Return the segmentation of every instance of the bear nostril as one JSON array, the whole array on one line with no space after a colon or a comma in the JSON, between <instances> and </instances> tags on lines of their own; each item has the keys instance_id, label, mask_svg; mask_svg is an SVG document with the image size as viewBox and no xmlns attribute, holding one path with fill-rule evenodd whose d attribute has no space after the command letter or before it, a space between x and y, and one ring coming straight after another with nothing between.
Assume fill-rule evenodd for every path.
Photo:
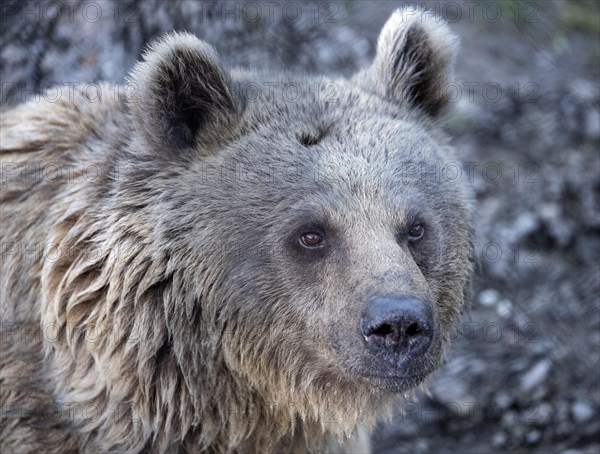
<instances>
[{"instance_id":1,"label":"bear nostril","mask_svg":"<svg viewBox=\"0 0 600 454\"><path fill-rule=\"evenodd\" d=\"M392 334L393 330L392 326L389 324L383 324L381 325L370 332L370 335L382 336L383 337L387 336L391 334Z\"/></svg>"},{"instance_id":2,"label":"bear nostril","mask_svg":"<svg viewBox=\"0 0 600 454\"><path fill-rule=\"evenodd\" d=\"M416 336L422 333L422 330L417 323L411 323L406 330L406 335L412 337L412 336Z\"/></svg>"}]
</instances>

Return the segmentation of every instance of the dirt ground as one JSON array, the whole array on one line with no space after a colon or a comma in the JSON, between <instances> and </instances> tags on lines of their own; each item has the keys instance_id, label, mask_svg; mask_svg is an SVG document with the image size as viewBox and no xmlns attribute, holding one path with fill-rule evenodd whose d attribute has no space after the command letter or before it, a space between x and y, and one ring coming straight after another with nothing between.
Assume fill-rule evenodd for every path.
<instances>
[{"instance_id":1,"label":"dirt ground","mask_svg":"<svg viewBox=\"0 0 600 454\"><path fill-rule=\"evenodd\" d=\"M404 412L379 426L373 438L374 453L439 453L538 452L599 453L600 447L600 313L599 309L600 243L600 5L597 1L522 1L518 0L434 2L350 1L331 2L246 1L224 4L215 2L45 2L8 1L2 4L0 63L2 105L15 104L53 85L102 80L122 82L146 42L172 29L186 29L214 44L227 64L348 75L371 61L378 32L390 13L404 3L423 6L446 18L462 41L454 83L449 88L453 105L444 122L461 162L449 169L430 169L444 178L464 178L471 184L477 197L475 258L477 265L471 306L454 338L446 362L423 389L409 396Z\"/></svg>"}]
</instances>

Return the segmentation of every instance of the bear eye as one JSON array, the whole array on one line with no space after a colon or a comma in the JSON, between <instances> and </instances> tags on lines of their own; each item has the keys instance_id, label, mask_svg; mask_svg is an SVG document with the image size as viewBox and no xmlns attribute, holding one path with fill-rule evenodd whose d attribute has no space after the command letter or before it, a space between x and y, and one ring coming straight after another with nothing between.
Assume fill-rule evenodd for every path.
<instances>
[{"instance_id":1,"label":"bear eye","mask_svg":"<svg viewBox=\"0 0 600 454\"><path fill-rule=\"evenodd\" d=\"M422 224L416 224L411 227L411 228L409 232L409 238L408 236L409 241L416 241L422 238L425 232L425 229Z\"/></svg>"},{"instance_id":2,"label":"bear eye","mask_svg":"<svg viewBox=\"0 0 600 454\"><path fill-rule=\"evenodd\" d=\"M314 248L321 247L323 243L323 237L317 233L313 232L308 232L301 235L299 240L302 246L309 248Z\"/></svg>"}]
</instances>

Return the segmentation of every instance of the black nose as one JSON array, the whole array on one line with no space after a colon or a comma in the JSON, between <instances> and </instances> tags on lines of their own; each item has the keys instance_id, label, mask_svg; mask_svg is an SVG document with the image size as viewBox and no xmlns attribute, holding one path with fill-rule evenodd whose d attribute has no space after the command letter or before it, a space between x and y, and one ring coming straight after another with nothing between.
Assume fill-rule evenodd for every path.
<instances>
[{"instance_id":1,"label":"black nose","mask_svg":"<svg viewBox=\"0 0 600 454\"><path fill-rule=\"evenodd\" d=\"M370 302L360 324L361 332L366 341L369 348L375 351L383 350L413 357L424 354L430 346L433 336L433 321L432 312L428 304L420 299L413 297L407 297L395 298L388 297L384 298L376 298Z\"/></svg>"}]
</instances>

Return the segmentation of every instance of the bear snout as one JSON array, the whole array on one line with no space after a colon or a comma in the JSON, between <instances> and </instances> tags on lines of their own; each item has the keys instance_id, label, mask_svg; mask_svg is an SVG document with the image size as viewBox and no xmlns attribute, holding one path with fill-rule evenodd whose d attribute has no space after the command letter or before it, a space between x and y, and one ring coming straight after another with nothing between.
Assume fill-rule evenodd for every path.
<instances>
[{"instance_id":1,"label":"bear snout","mask_svg":"<svg viewBox=\"0 0 600 454\"><path fill-rule=\"evenodd\" d=\"M369 302L360 322L360 329L367 346L375 355L387 357L391 354L398 356L400 360L407 360L414 359L426 353L431 345L434 334L433 314L429 305L421 299L411 296L404 296L400 297L378 297Z\"/></svg>"}]
</instances>

